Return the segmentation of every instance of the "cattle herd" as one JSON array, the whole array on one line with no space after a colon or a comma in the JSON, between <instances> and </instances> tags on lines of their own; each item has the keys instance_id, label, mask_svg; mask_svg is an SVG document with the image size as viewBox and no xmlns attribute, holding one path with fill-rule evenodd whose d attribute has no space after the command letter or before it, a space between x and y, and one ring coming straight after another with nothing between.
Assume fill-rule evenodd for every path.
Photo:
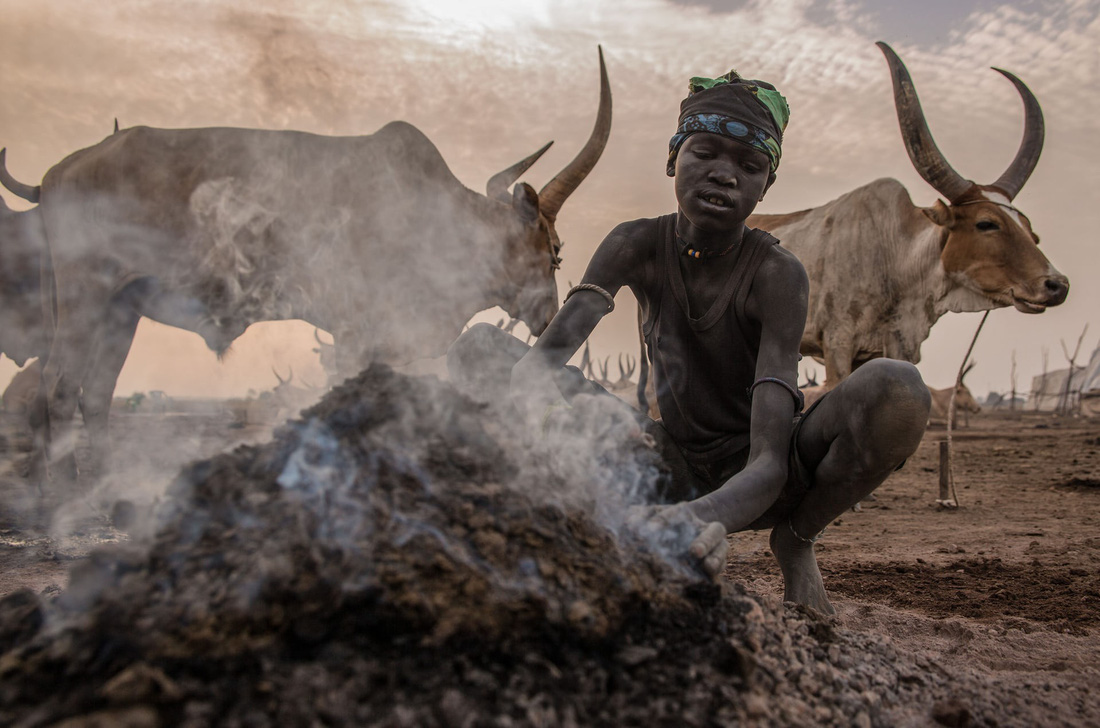
<instances>
[{"instance_id":1,"label":"cattle herd","mask_svg":"<svg viewBox=\"0 0 1100 728\"><path fill-rule=\"evenodd\" d=\"M539 335L557 310L561 242L554 228L561 206L598 162L611 131L611 89L600 51L600 102L591 136L576 157L539 191L518 180L549 145L490 178L484 196L461 185L431 141L410 124L394 121L373 134L351 137L237 128L163 129L139 127L117 130L95 146L76 151L49 169L38 186L18 182L8 173L0 150L0 181L10 192L37 205L19 213L0 203L0 351L20 366L36 356L41 364L21 401L34 433L34 476L41 484L69 482L77 474L70 423L79 405L92 451L90 472L103 472L109 451L107 421L114 390L141 316L197 333L220 354L254 322L298 318L332 333L335 347L317 338L327 368L339 379L374 362L397 364L442 354L474 314L497 305ZM885 356L916 362L932 325L947 311L976 311L1008 306L1033 314L1065 301L1069 281L1043 256L1027 216L1011 204L1038 162L1045 131L1039 103L1021 80L1004 70L1025 104L1025 137L1010 167L991 185L972 183L952 169L931 137L909 74L897 54L880 42L887 60L904 144L919 175L946 200L921 209L895 179L878 179L817 208L782 215L753 215L748 224L771 231L804 262L810 278L810 306L801 351L824 362L828 389L868 359ZM614 383L603 373L608 389L623 390L630 382L626 367Z\"/></svg>"}]
</instances>

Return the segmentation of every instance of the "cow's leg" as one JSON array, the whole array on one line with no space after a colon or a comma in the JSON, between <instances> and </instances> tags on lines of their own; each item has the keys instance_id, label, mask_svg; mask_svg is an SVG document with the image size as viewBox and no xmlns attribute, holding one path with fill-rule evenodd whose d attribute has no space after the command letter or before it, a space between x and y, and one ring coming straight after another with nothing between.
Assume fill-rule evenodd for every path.
<instances>
[{"instance_id":1,"label":"cow's leg","mask_svg":"<svg viewBox=\"0 0 1100 728\"><path fill-rule=\"evenodd\" d=\"M106 473L110 453L109 412L118 377L129 353L140 317L130 305L116 301L109 310L109 314L97 337L91 365L83 379L81 405L85 428L89 441L91 455L87 470L96 478Z\"/></svg>"},{"instance_id":2,"label":"cow's leg","mask_svg":"<svg viewBox=\"0 0 1100 728\"><path fill-rule=\"evenodd\" d=\"M825 337L822 344L825 367L825 384L826 390L832 389L851 374L854 355L854 349L853 342L847 337L834 335Z\"/></svg>"},{"instance_id":3,"label":"cow's leg","mask_svg":"<svg viewBox=\"0 0 1100 728\"><path fill-rule=\"evenodd\" d=\"M75 484L77 473L75 454L75 434L72 428L72 419L79 402L80 382L84 369L81 360L86 360L91 348L90 337L76 337L89 339L88 344L65 346L70 337L61 335L60 329L43 372L43 385L45 393L45 427L40 442L43 451L37 456L45 462L45 479L40 482L43 486L50 482L62 486Z\"/></svg>"},{"instance_id":4,"label":"cow's leg","mask_svg":"<svg viewBox=\"0 0 1100 728\"><path fill-rule=\"evenodd\" d=\"M61 275L57 275L58 291L65 290L66 283L86 295L73 309L69 309L69 302L59 303L57 322L49 356L43 371L45 430L41 442L43 449L40 455L46 460L47 476L43 482L55 481L60 484L75 483L77 472L75 453L76 441L72 426L72 420L79 402L82 382L92 358L98 326L89 327L87 322L102 322L107 316L96 312L107 311L107 302ZM79 310L79 318L69 314L69 310Z\"/></svg>"},{"instance_id":5,"label":"cow's leg","mask_svg":"<svg viewBox=\"0 0 1100 728\"><path fill-rule=\"evenodd\" d=\"M800 424L794 445L809 488L797 506L774 526L770 540L771 549L782 569L786 600L805 604L830 614L835 611L829 603L815 557L812 541L834 520L873 491L914 452L924 434L930 403L929 393L914 365L894 360L875 359L860 367L818 403Z\"/></svg>"},{"instance_id":6,"label":"cow's leg","mask_svg":"<svg viewBox=\"0 0 1100 728\"><path fill-rule=\"evenodd\" d=\"M47 481L48 477L49 426L48 407L48 392L45 377L45 368L43 371L36 395L30 406L28 413L28 422L31 432L32 445L29 460L28 477L40 490ZM44 363L48 360L48 355L42 359Z\"/></svg>"}]
</instances>

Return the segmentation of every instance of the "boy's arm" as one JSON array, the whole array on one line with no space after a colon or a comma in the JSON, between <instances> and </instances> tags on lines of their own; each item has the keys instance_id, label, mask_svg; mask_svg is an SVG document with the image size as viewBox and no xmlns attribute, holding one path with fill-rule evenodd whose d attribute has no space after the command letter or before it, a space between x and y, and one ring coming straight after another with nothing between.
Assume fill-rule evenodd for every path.
<instances>
[{"instance_id":1,"label":"boy's arm","mask_svg":"<svg viewBox=\"0 0 1100 728\"><path fill-rule=\"evenodd\" d=\"M553 381L553 374L566 365L601 320L610 310L609 300L594 290L579 290L567 300L529 352L512 369L511 390L513 401L530 417L541 418L547 407L563 400ZM584 274L582 282L600 287L613 298L622 286L632 284L639 279L645 258L645 221L635 221L618 225L599 245Z\"/></svg>"},{"instance_id":2,"label":"boy's arm","mask_svg":"<svg viewBox=\"0 0 1100 728\"><path fill-rule=\"evenodd\" d=\"M743 529L762 515L778 496L786 480L789 444L796 399L791 390L781 384L765 381L754 388L752 395L749 457L746 467L715 491L691 503L692 511L705 521L720 521L730 533ZM756 273L746 306L747 315L760 323L761 337L756 373L757 383L763 378L779 379L797 391L799 347L805 324L808 301L808 279L802 264L788 251L774 245L772 253Z\"/></svg>"}]
</instances>

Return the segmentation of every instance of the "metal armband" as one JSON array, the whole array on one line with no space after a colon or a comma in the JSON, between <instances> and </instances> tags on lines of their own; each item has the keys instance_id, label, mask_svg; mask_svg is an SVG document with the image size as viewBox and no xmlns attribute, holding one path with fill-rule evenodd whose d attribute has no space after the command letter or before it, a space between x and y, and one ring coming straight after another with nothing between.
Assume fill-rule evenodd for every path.
<instances>
[{"instance_id":1,"label":"metal armband","mask_svg":"<svg viewBox=\"0 0 1100 728\"><path fill-rule=\"evenodd\" d=\"M607 291L601 287L597 285L589 283L581 283L570 289L566 295L563 303L567 301L575 293L582 290L589 290L597 293L604 297L608 305L607 313L613 312L615 305L613 296Z\"/></svg>"},{"instance_id":2,"label":"metal armband","mask_svg":"<svg viewBox=\"0 0 1100 728\"><path fill-rule=\"evenodd\" d=\"M790 392L795 401L796 407L796 414L803 410L805 401L803 393L784 380L773 377L763 377L756 380L747 390L748 395L751 397L754 389L759 385L765 383L773 383L781 386Z\"/></svg>"}]
</instances>

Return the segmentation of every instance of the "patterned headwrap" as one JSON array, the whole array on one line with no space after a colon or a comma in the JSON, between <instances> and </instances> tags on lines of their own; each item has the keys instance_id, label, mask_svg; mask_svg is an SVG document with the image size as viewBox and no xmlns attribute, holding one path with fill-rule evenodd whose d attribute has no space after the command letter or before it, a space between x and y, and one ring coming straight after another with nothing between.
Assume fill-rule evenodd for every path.
<instances>
[{"instance_id":1,"label":"patterned headwrap","mask_svg":"<svg viewBox=\"0 0 1100 728\"><path fill-rule=\"evenodd\" d=\"M718 78L693 77L689 83L689 95L682 101L677 131L669 142L669 155L666 172L673 177L678 150L689 135L701 131L722 135L753 147L768 156L773 174L780 163L782 137L790 114L786 99L768 82L744 79L734 70Z\"/></svg>"}]
</instances>

